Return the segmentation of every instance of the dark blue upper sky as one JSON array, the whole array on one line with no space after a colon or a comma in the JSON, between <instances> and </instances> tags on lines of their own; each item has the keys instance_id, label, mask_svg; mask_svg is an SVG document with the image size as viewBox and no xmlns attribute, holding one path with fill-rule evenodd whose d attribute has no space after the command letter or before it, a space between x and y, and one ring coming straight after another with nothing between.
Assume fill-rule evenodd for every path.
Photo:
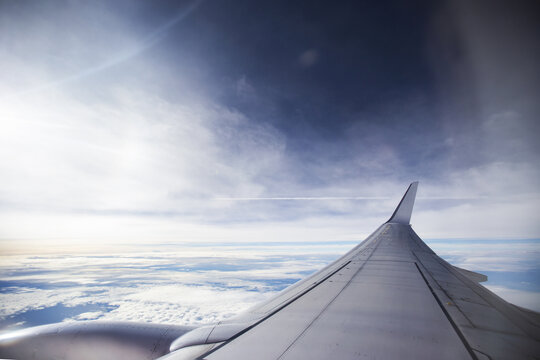
<instances>
[{"instance_id":1,"label":"dark blue upper sky","mask_svg":"<svg viewBox=\"0 0 540 360\"><path fill-rule=\"evenodd\" d=\"M149 51L153 56L164 57L173 74L176 61L188 62L192 73L213 98L247 115L251 121L269 123L286 133L291 154L310 157L319 141L332 143L343 156L354 156L353 151L366 151L357 143L387 142L401 152L409 151L410 155L401 157L406 166L424 177L436 161L450 161L452 167L470 167L501 157L505 160L536 154L538 150L533 134L539 134L536 118L539 112L537 98L540 75L534 59L539 60L540 47L535 39L540 33L535 1L512 4L503 1L470 3L466 2L398 1L344 1L336 4L320 1L202 1L185 20L171 28L164 39ZM165 2L140 7L135 18L149 30L194 3L190 2ZM482 127L488 117L517 111L520 123L504 135L509 139L485 138ZM519 150L503 144L503 150L492 145L501 141L521 142Z\"/></svg>"},{"instance_id":2,"label":"dark blue upper sky","mask_svg":"<svg viewBox=\"0 0 540 360\"><path fill-rule=\"evenodd\" d=\"M397 111L408 102L422 103L425 113L421 121L432 116L436 106L435 75L430 63L428 46L430 23L434 9L428 2L418 3L343 2L330 6L325 2L274 1L270 2L234 1L205 1L187 20L171 30L168 37L158 46L169 56L189 59L201 79L212 83L215 96L263 121L270 121L289 131L312 130L327 136L340 136L345 127L359 120L364 113L383 115L388 111ZM255 102L236 88L239 78L257 90L259 102ZM390 123L396 120L383 116L377 116L377 121ZM167 9L179 8L176 4Z\"/></svg>"}]
</instances>

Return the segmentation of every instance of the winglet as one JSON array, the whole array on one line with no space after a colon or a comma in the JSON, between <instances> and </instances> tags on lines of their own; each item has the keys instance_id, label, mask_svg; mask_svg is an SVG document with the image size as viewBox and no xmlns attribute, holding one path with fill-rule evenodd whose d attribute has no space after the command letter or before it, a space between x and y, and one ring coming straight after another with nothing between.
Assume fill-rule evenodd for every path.
<instances>
[{"instance_id":1,"label":"winglet","mask_svg":"<svg viewBox=\"0 0 540 360\"><path fill-rule=\"evenodd\" d=\"M398 223L407 225L410 224L410 220L413 208L417 190L418 185L418 181L411 183L408 189L391 217L386 223Z\"/></svg>"}]
</instances>

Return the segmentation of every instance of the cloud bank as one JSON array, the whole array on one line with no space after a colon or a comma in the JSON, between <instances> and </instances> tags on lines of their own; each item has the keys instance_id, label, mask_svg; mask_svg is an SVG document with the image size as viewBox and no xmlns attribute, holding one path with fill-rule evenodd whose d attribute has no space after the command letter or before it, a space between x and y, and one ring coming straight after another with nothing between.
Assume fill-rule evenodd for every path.
<instances>
[{"instance_id":1,"label":"cloud bank","mask_svg":"<svg viewBox=\"0 0 540 360\"><path fill-rule=\"evenodd\" d=\"M220 321L259 303L339 257L356 244L352 240L339 243L334 242L245 244L240 243L164 245L157 246L151 243L126 246L113 251L73 252L67 254L17 255L3 255L0 259L0 331L55 322L81 320L117 320L150 322L183 325L195 325ZM509 301L521 306L538 310L540 285L538 281L539 263L538 241L520 241L502 240L491 246L488 241L432 240L427 243L451 264L488 274L488 288Z\"/></svg>"}]
</instances>

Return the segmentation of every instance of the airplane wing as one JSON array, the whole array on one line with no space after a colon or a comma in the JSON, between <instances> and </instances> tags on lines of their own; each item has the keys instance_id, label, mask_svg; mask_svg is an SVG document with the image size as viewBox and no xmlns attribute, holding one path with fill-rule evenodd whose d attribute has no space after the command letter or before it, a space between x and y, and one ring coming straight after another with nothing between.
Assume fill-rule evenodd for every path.
<instances>
[{"instance_id":1,"label":"airplane wing","mask_svg":"<svg viewBox=\"0 0 540 360\"><path fill-rule=\"evenodd\" d=\"M172 353L162 358L168 360L193 358L214 360L229 359L509 359L540 358L540 314L519 308L505 301L479 284L487 279L484 275L454 267L436 255L418 236L409 225L418 183L411 184L389 221L381 226L363 242L335 262L308 278L292 286L266 302L232 319L217 325L197 329L177 339L171 346Z\"/></svg>"},{"instance_id":2,"label":"airplane wing","mask_svg":"<svg viewBox=\"0 0 540 360\"><path fill-rule=\"evenodd\" d=\"M61 323L26 329L0 337L0 358L33 359L81 359L84 352L84 359L147 359L172 360L205 359L211 360L232 359L498 359L540 359L540 314L511 305L479 284L487 279L484 275L455 267L438 257L418 236L409 225L418 184L412 182L391 218L365 240L342 257L306 279L293 285L267 301L233 318L214 325L196 328L132 324L114 324L94 322Z\"/></svg>"}]
</instances>

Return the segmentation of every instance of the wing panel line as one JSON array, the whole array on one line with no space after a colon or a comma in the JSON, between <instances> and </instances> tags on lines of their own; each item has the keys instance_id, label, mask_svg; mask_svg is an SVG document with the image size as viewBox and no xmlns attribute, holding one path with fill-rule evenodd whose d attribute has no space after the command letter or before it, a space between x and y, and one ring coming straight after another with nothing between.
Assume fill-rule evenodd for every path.
<instances>
[{"instance_id":1,"label":"wing panel line","mask_svg":"<svg viewBox=\"0 0 540 360\"><path fill-rule=\"evenodd\" d=\"M319 271L294 284L289 287L275 297L269 299L256 308L249 308L246 313L241 313L237 316L230 319L236 322L241 322L250 323L256 321L272 313L277 309L281 309L283 305L295 300L299 294L302 294L325 280L337 271L335 266L343 267L343 261L350 261L360 254L369 251L373 251L373 248L367 247L373 242L375 244L386 224L383 224L363 241L345 254L328 265ZM269 309L264 309L277 299L278 303L274 305L271 305ZM248 315L247 320L243 319ZM288 292L292 292L289 297ZM263 309L261 313L261 308Z\"/></svg>"},{"instance_id":2,"label":"wing panel line","mask_svg":"<svg viewBox=\"0 0 540 360\"><path fill-rule=\"evenodd\" d=\"M300 294L293 298L285 304L276 309L250 326L241 331L220 345L214 348L210 351L198 357L197 359L201 360L216 351L230 342L253 328L283 309L314 289L318 286L323 283L329 278L341 270L346 266L351 263L351 259L331 273L324 278L316 284Z\"/></svg>"},{"instance_id":3,"label":"wing panel line","mask_svg":"<svg viewBox=\"0 0 540 360\"><path fill-rule=\"evenodd\" d=\"M276 309L250 326L235 335L218 346L198 357L197 360L202 360L206 357L245 333L269 318L297 300L327 280L346 266L351 263L352 259L351 259L334 271L326 276L316 284L293 298L285 304ZM280 356L280 358L285 354L292 344L294 344L299 337L305 332L324 311L339 295L342 291L350 285L350 280L349 283L341 289L338 293L321 311L314 320L311 321L309 325L305 328L299 336L295 338L287 348ZM379 237L381 234L375 238L376 242L374 245L369 256L351 278L352 280L365 265L374 253L381 242ZM358 246L348 252L351 253L355 251ZM383 227L381 226L375 233Z\"/></svg>"},{"instance_id":4,"label":"wing panel line","mask_svg":"<svg viewBox=\"0 0 540 360\"><path fill-rule=\"evenodd\" d=\"M440 307L446 317L459 337L462 342L469 353L474 360L478 360L478 358L471 347L468 343L464 335L459 328L443 305L424 275L417 263L417 262L414 263L422 278Z\"/></svg>"},{"instance_id":5,"label":"wing panel line","mask_svg":"<svg viewBox=\"0 0 540 360\"><path fill-rule=\"evenodd\" d=\"M278 358L278 360L282 358L284 354L288 351L295 342L303 336L306 331L310 328L312 324L316 322L325 311L336 299L345 289L349 287L352 282L352 279L363 269L377 249L381 241L377 238L377 242L372 250L372 251L366 260L364 260L363 264L359 267L351 278L345 286L333 297L331 301L329 301L319 313L305 328L289 345Z\"/></svg>"}]
</instances>

